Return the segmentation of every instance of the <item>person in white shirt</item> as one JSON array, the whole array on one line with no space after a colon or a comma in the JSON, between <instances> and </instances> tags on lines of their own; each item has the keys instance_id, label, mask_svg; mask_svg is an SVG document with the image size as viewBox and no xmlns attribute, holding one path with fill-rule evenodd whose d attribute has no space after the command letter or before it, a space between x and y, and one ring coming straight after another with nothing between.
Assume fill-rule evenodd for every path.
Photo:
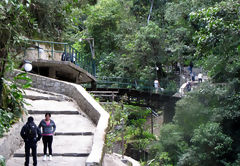
<instances>
[{"instance_id":1,"label":"person in white shirt","mask_svg":"<svg viewBox=\"0 0 240 166\"><path fill-rule=\"evenodd\" d=\"M159 86L159 82L160 81L156 80L154 82L155 93L158 93Z\"/></svg>"},{"instance_id":2,"label":"person in white shirt","mask_svg":"<svg viewBox=\"0 0 240 166\"><path fill-rule=\"evenodd\" d=\"M203 74L200 72L198 75L198 82L201 83L203 78Z\"/></svg>"}]
</instances>

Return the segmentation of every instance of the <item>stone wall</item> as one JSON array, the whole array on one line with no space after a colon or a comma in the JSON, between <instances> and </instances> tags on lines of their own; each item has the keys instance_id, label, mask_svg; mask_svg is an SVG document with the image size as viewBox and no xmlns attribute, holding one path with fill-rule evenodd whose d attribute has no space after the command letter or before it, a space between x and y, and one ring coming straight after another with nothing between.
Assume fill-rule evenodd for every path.
<instances>
[{"instance_id":1,"label":"stone wall","mask_svg":"<svg viewBox=\"0 0 240 166\"><path fill-rule=\"evenodd\" d=\"M24 115L22 119L20 119L18 123L15 124L11 127L9 132L4 134L4 137L0 138L0 155L2 155L7 161L15 151L20 148L21 144L23 143L20 134L21 129L25 123L26 121L26 116Z\"/></svg>"},{"instance_id":2,"label":"stone wall","mask_svg":"<svg viewBox=\"0 0 240 166\"><path fill-rule=\"evenodd\" d=\"M64 51L65 50L60 50L60 51L53 49L53 55L52 53L52 49L50 45L45 44L41 44L39 45L40 49L34 48L35 47L30 47L25 50L25 54L24 56L24 52L21 53L16 57L20 57L18 58L22 59L22 56L24 60L32 61L36 61L38 59L46 60L50 60L61 61L61 57Z\"/></svg>"},{"instance_id":3,"label":"stone wall","mask_svg":"<svg viewBox=\"0 0 240 166\"><path fill-rule=\"evenodd\" d=\"M93 143L92 149L89 156L88 157L86 162L86 166L95 166L102 165L102 161L104 154L104 152L105 138L108 126L109 117L110 115L101 107L99 103L95 101L91 95L80 85L75 84L54 79L37 75L29 73L29 75L32 79L33 83L32 84L33 88L35 88L62 94L70 97L74 99L82 110L86 113L97 126L94 134ZM9 74L9 77L12 77L16 74L22 72L18 70L15 70L15 72Z\"/></svg>"}]
</instances>

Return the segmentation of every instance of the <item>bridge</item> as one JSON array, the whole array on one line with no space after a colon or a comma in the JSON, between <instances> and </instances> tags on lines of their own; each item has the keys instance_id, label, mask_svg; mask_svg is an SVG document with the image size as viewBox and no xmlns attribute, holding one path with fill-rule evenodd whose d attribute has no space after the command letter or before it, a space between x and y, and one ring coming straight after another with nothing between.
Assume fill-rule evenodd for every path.
<instances>
[{"instance_id":1,"label":"bridge","mask_svg":"<svg viewBox=\"0 0 240 166\"><path fill-rule=\"evenodd\" d=\"M177 92L177 89L170 89L168 82L160 82L160 87L162 87L162 91L160 88L156 91L153 85L154 80L148 81L141 80L129 78L113 77L96 77L97 81L94 87L89 85L90 84L83 85L89 93L90 93L96 98L98 98L101 104L109 104L113 101L119 102L121 101L126 104L138 106L151 108L152 112L151 116L158 116L157 111L155 110L159 109L163 110L163 118L165 124L171 121L173 117L175 112L174 113L175 103L181 98L173 95Z\"/></svg>"}]
</instances>

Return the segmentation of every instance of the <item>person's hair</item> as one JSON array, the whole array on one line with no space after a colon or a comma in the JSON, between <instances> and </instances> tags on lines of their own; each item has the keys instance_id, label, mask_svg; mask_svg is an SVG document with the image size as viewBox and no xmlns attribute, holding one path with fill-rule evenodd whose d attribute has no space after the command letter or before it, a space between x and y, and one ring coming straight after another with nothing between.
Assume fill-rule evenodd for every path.
<instances>
[{"instance_id":1,"label":"person's hair","mask_svg":"<svg viewBox=\"0 0 240 166\"><path fill-rule=\"evenodd\" d=\"M28 122L33 122L34 120L35 119L31 116L29 117L28 118Z\"/></svg>"},{"instance_id":2,"label":"person's hair","mask_svg":"<svg viewBox=\"0 0 240 166\"><path fill-rule=\"evenodd\" d=\"M50 118L51 117L51 113L47 113L46 112L45 116L45 118L48 114Z\"/></svg>"}]
</instances>

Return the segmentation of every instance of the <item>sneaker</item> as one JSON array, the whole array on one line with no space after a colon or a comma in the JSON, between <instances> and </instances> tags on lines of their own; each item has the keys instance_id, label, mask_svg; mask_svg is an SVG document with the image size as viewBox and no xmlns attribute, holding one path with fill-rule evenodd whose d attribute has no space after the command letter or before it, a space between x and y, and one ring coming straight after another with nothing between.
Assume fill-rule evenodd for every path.
<instances>
[{"instance_id":1,"label":"sneaker","mask_svg":"<svg viewBox=\"0 0 240 166\"><path fill-rule=\"evenodd\" d=\"M51 162L52 159L52 155L49 155L49 159Z\"/></svg>"},{"instance_id":2,"label":"sneaker","mask_svg":"<svg viewBox=\"0 0 240 166\"><path fill-rule=\"evenodd\" d=\"M44 155L43 160L46 161L47 157L48 156Z\"/></svg>"}]
</instances>

